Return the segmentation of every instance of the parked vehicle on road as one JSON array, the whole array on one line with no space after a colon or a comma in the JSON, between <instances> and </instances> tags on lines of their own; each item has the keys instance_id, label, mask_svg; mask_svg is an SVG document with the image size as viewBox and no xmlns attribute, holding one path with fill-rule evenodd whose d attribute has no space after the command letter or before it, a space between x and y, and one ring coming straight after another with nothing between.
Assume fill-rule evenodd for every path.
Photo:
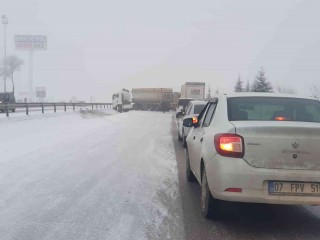
<instances>
[{"instance_id":1,"label":"parked vehicle on road","mask_svg":"<svg viewBox=\"0 0 320 240\"><path fill-rule=\"evenodd\" d=\"M16 103L16 100L13 92L1 92L0 95L0 112L5 112L6 110L5 105L2 104L5 104ZM9 111L15 112L15 107L9 107Z\"/></svg>"},{"instance_id":2,"label":"parked vehicle on road","mask_svg":"<svg viewBox=\"0 0 320 240\"><path fill-rule=\"evenodd\" d=\"M134 109L137 110L163 111L168 111L171 109L171 105L173 102L173 90L170 88L133 88L132 91L132 100L134 104Z\"/></svg>"},{"instance_id":3,"label":"parked vehicle on road","mask_svg":"<svg viewBox=\"0 0 320 240\"><path fill-rule=\"evenodd\" d=\"M190 101L194 100L195 99L187 98L180 98L178 101L176 113L176 118L179 118L185 115L185 112L188 105Z\"/></svg>"},{"instance_id":4,"label":"parked vehicle on road","mask_svg":"<svg viewBox=\"0 0 320 240\"><path fill-rule=\"evenodd\" d=\"M189 98L197 100L204 100L205 98L205 82L187 82L181 86L181 98Z\"/></svg>"},{"instance_id":5,"label":"parked vehicle on road","mask_svg":"<svg viewBox=\"0 0 320 240\"><path fill-rule=\"evenodd\" d=\"M320 205L320 162L319 158L320 152L320 101L313 99L267 93L263 94L253 93L235 94L220 95L209 101L203 111L199 114L197 123L193 123L192 118L186 118L182 124L187 127L193 126L187 138L186 163L186 175L189 182L196 179L201 185L201 209L204 217L215 217L219 215L221 200L230 201L275 204L302 204Z\"/></svg>"},{"instance_id":6,"label":"parked vehicle on road","mask_svg":"<svg viewBox=\"0 0 320 240\"><path fill-rule=\"evenodd\" d=\"M192 127L187 127L183 126L183 120L187 118L197 117L201 111L202 111L206 104L206 101L190 101L186 109L185 114L185 115L178 119L178 140L181 141L182 141L184 147L186 147L186 138L191 128Z\"/></svg>"},{"instance_id":7,"label":"parked vehicle on road","mask_svg":"<svg viewBox=\"0 0 320 240\"><path fill-rule=\"evenodd\" d=\"M133 109L133 105L131 102L131 96L129 90L125 89L122 89L122 91L117 93L113 94L112 99L113 109L121 113L122 112L126 112Z\"/></svg>"}]
</instances>

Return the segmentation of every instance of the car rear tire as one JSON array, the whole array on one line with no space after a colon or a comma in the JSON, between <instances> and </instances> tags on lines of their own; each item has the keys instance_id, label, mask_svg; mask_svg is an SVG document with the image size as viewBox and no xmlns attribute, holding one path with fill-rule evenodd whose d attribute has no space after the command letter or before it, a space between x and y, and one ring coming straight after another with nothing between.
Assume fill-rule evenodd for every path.
<instances>
[{"instance_id":1,"label":"car rear tire","mask_svg":"<svg viewBox=\"0 0 320 240\"><path fill-rule=\"evenodd\" d=\"M178 141L182 141L182 136L181 138L180 133L178 129Z\"/></svg>"},{"instance_id":2,"label":"car rear tire","mask_svg":"<svg viewBox=\"0 0 320 240\"><path fill-rule=\"evenodd\" d=\"M205 169L203 169L201 185L201 209L202 215L206 218L219 218L221 210L221 202L218 200L213 198L212 193L211 195L207 180L206 173Z\"/></svg>"},{"instance_id":3,"label":"car rear tire","mask_svg":"<svg viewBox=\"0 0 320 240\"><path fill-rule=\"evenodd\" d=\"M184 131L182 134L182 143L184 148L188 147L187 146L186 137L184 134Z\"/></svg>"},{"instance_id":4,"label":"car rear tire","mask_svg":"<svg viewBox=\"0 0 320 240\"><path fill-rule=\"evenodd\" d=\"M122 105L118 105L117 108L117 112L122 113Z\"/></svg>"},{"instance_id":5,"label":"car rear tire","mask_svg":"<svg viewBox=\"0 0 320 240\"><path fill-rule=\"evenodd\" d=\"M188 150L186 147L186 177L189 182L194 182L196 179L192 171L191 172L190 162Z\"/></svg>"}]
</instances>

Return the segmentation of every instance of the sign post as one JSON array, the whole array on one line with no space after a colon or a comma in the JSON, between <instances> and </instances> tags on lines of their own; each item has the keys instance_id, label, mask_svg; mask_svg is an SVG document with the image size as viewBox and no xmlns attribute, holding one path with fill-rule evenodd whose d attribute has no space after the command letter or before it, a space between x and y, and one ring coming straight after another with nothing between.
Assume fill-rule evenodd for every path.
<instances>
[{"instance_id":1,"label":"sign post","mask_svg":"<svg viewBox=\"0 0 320 240\"><path fill-rule=\"evenodd\" d=\"M47 50L47 36L41 35L15 35L15 46L16 50L25 50L29 51L29 101L33 101L34 90L33 89L33 51L36 50Z\"/></svg>"}]
</instances>

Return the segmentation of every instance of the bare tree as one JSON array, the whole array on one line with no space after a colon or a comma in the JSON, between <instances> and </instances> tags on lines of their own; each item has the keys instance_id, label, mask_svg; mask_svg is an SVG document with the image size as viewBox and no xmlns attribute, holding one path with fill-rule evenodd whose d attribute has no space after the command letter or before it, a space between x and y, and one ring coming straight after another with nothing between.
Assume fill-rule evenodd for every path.
<instances>
[{"instance_id":1,"label":"bare tree","mask_svg":"<svg viewBox=\"0 0 320 240\"><path fill-rule=\"evenodd\" d=\"M313 97L317 99L320 99L320 86L316 84L312 84L314 85L311 85L310 89L311 97Z\"/></svg>"},{"instance_id":2,"label":"bare tree","mask_svg":"<svg viewBox=\"0 0 320 240\"><path fill-rule=\"evenodd\" d=\"M8 72L7 72L5 67L1 65L0 66L0 77L8 76ZM5 81L4 78L3 80Z\"/></svg>"},{"instance_id":3,"label":"bare tree","mask_svg":"<svg viewBox=\"0 0 320 240\"><path fill-rule=\"evenodd\" d=\"M250 92L251 90L250 82L248 78L245 89L243 90L246 92Z\"/></svg>"},{"instance_id":4,"label":"bare tree","mask_svg":"<svg viewBox=\"0 0 320 240\"><path fill-rule=\"evenodd\" d=\"M279 93L292 94L297 94L297 90L295 88L280 86L278 86L277 89Z\"/></svg>"},{"instance_id":5,"label":"bare tree","mask_svg":"<svg viewBox=\"0 0 320 240\"><path fill-rule=\"evenodd\" d=\"M5 75L11 78L13 89L13 94L15 91L14 78L14 74L15 72L20 70L22 63L23 65L23 60L18 57L14 55L6 57L2 64L3 66L1 67L0 74Z\"/></svg>"},{"instance_id":6,"label":"bare tree","mask_svg":"<svg viewBox=\"0 0 320 240\"><path fill-rule=\"evenodd\" d=\"M211 88L209 84L209 86L207 96L207 100L210 100L211 98Z\"/></svg>"}]
</instances>

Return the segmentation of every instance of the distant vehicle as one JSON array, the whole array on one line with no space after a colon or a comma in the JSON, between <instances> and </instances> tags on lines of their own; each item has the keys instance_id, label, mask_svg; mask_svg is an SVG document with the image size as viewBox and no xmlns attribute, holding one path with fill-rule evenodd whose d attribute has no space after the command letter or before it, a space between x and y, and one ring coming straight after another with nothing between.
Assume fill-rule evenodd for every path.
<instances>
[{"instance_id":1,"label":"distant vehicle","mask_svg":"<svg viewBox=\"0 0 320 240\"><path fill-rule=\"evenodd\" d=\"M178 103L178 108L186 108L188 106L189 102L194 100L196 99L188 98L179 98Z\"/></svg>"},{"instance_id":2,"label":"distant vehicle","mask_svg":"<svg viewBox=\"0 0 320 240\"><path fill-rule=\"evenodd\" d=\"M179 98L186 98L197 100L204 100L205 98L205 83L203 82L187 82L181 86L181 97Z\"/></svg>"},{"instance_id":3,"label":"distant vehicle","mask_svg":"<svg viewBox=\"0 0 320 240\"><path fill-rule=\"evenodd\" d=\"M187 118L197 117L206 105L206 101L190 101L185 111L185 116L181 117L178 121L178 140L181 141L182 141L184 147L186 147L186 138L191 128L192 127L184 127L183 124L183 120Z\"/></svg>"},{"instance_id":4,"label":"distant vehicle","mask_svg":"<svg viewBox=\"0 0 320 240\"><path fill-rule=\"evenodd\" d=\"M171 109L171 105L173 102L173 90L170 88L135 88L133 89L132 90L132 100L134 104L134 109L137 110L163 111L168 111Z\"/></svg>"},{"instance_id":5,"label":"distant vehicle","mask_svg":"<svg viewBox=\"0 0 320 240\"><path fill-rule=\"evenodd\" d=\"M1 92L0 94L0 112L5 112L6 110L5 106L1 104L9 104L16 103L16 100L13 92L5 92L7 93ZM15 112L15 108L13 107L9 107L9 111Z\"/></svg>"},{"instance_id":6,"label":"distant vehicle","mask_svg":"<svg viewBox=\"0 0 320 240\"><path fill-rule=\"evenodd\" d=\"M180 98L178 101L176 113L176 118L179 118L185 115L185 111L190 101L195 100L193 99Z\"/></svg>"},{"instance_id":7,"label":"distant vehicle","mask_svg":"<svg viewBox=\"0 0 320 240\"><path fill-rule=\"evenodd\" d=\"M133 109L133 105L131 101L131 96L129 90L125 89L122 89L122 91L117 93L113 94L112 99L113 109L121 113L122 112L126 112Z\"/></svg>"},{"instance_id":8,"label":"distant vehicle","mask_svg":"<svg viewBox=\"0 0 320 240\"><path fill-rule=\"evenodd\" d=\"M320 163L319 159L320 151L320 102L314 99L295 97L277 94L244 93L238 94L220 95L209 101L198 117L198 121L194 124L192 118L186 118L183 122L183 126L192 128L187 137L186 160L186 175L189 182L195 179L201 184L201 209L204 217L219 217L222 200L227 201L262 203L273 204L320 205Z\"/></svg>"},{"instance_id":9,"label":"distant vehicle","mask_svg":"<svg viewBox=\"0 0 320 240\"><path fill-rule=\"evenodd\" d=\"M173 103L171 104L173 112L174 111L176 111L178 107L178 102L181 95L181 93L179 92L173 92Z\"/></svg>"}]
</instances>

